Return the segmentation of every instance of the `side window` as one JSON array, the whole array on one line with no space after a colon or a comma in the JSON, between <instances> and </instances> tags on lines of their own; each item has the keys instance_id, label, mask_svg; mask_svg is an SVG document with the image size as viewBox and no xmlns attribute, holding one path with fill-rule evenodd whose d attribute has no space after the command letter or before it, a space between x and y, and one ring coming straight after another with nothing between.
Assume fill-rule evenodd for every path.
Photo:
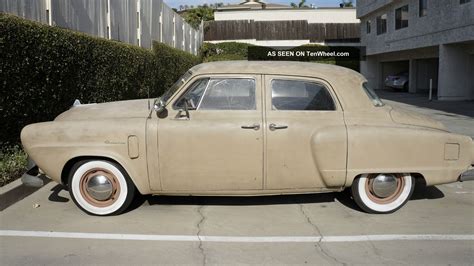
<instances>
[{"instance_id":1,"label":"side window","mask_svg":"<svg viewBox=\"0 0 474 266\"><path fill-rule=\"evenodd\" d=\"M184 106L187 98L188 101L188 106L187 106L189 110L196 110L199 104L200 103L205 90L206 89L209 82L209 78L203 78L205 79L200 79L196 81L193 83L185 94L185 95L180 98L175 105L174 104L175 109L184 109Z\"/></svg>"},{"instance_id":2,"label":"side window","mask_svg":"<svg viewBox=\"0 0 474 266\"><path fill-rule=\"evenodd\" d=\"M189 110L256 110L255 87L255 80L244 78L206 78L195 81L184 95L174 105L175 109L183 109L187 101L187 106Z\"/></svg>"},{"instance_id":3,"label":"side window","mask_svg":"<svg viewBox=\"0 0 474 266\"><path fill-rule=\"evenodd\" d=\"M198 109L203 110L256 110L255 87L255 82L253 79L237 78L223 78L221 79L217 78L215 79L210 79L209 83L203 97Z\"/></svg>"},{"instance_id":4,"label":"side window","mask_svg":"<svg viewBox=\"0 0 474 266\"><path fill-rule=\"evenodd\" d=\"M272 93L272 110L287 110L310 111L323 111L334 110L336 109L335 104L329 92L325 86L321 84L306 81L290 80L284 80L276 79L271 81Z\"/></svg>"}]
</instances>

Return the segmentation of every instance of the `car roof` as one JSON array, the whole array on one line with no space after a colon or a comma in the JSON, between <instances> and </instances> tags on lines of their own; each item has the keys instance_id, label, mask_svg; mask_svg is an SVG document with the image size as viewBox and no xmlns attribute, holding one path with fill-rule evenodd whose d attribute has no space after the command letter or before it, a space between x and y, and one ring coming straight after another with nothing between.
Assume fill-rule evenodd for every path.
<instances>
[{"instance_id":1,"label":"car roof","mask_svg":"<svg viewBox=\"0 0 474 266\"><path fill-rule=\"evenodd\" d=\"M362 88L362 83L367 81L361 74L348 68L329 64L306 62L284 61L219 61L199 64L190 69L194 76L210 74L255 74L278 75L298 76L322 79L329 83L333 88L344 109L348 110L362 108L372 108L374 107L367 95Z\"/></svg>"},{"instance_id":2,"label":"car roof","mask_svg":"<svg viewBox=\"0 0 474 266\"><path fill-rule=\"evenodd\" d=\"M355 75L360 76L359 73L347 68L329 64L306 62L284 61L219 61L204 63L194 66L191 70L194 74L229 74L233 73L250 74L268 74L291 75L314 77L323 78L338 75Z\"/></svg>"}]
</instances>

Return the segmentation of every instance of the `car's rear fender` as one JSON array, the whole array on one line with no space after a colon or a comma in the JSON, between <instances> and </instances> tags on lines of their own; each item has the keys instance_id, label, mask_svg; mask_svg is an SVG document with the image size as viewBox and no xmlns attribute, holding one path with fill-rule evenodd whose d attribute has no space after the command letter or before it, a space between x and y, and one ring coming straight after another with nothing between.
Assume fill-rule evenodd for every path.
<instances>
[{"instance_id":1,"label":"car's rear fender","mask_svg":"<svg viewBox=\"0 0 474 266\"><path fill-rule=\"evenodd\" d=\"M427 185L431 185L456 182L461 174L471 166L473 145L470 137L451 133L439 130L410 126L376 126L348 125L348 178L345 186L350 186L354 178L361 174L368 173L420 173L425 179Z\"/></svg>"}]
</instances>

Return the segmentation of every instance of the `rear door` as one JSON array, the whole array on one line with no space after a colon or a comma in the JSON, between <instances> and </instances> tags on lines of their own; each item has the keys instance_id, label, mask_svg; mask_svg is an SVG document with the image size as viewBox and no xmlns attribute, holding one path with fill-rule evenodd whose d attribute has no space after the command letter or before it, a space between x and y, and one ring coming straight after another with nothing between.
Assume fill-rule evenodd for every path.
<instances>
[{"instance_id":1,"label":"rear door","mask_svg":"<svg viewBox=\"0 0 474 266\"><path fill-rule=\"evenodd\" d=\"M289 76L266 75L264 78L265 82L265 107L266 161L266 172L265 189L302 189L336 187L344 186L346 171L346 159L347 145L346 130L343 117L343 112L331 87L327 82L318 79Z\"/></svg>"}]
</instances>

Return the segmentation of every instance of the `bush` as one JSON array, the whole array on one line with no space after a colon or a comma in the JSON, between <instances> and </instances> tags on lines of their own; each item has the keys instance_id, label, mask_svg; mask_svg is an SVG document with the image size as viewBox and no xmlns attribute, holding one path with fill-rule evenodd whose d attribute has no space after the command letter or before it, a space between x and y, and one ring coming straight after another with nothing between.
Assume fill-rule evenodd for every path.
<instances>
[{"instance_id":1,"label":"bush","mask_svg":"<svg viewBox=\"0 0 474 266\"><path fill-rule=\"evenodd\" d=\"M5 185L10 182L20 177L27 169L27 156L19 146L14 146L8 149L0 150L0 187Z\"/></svg>"},{"instance_id":2,"label":"bush","mask_svg":"<svg viewBox=\"0 0 474 266\"><path fill-rule=\"evenodd\" d=\"M0 13L0 77L1 83L0 116L2 126L0 130L0 145L18 143L21 128L31 123L51 120L70 107L75 99L80 99L83 103L113 101L148 97L148 91L151 97L157 97L181 75L185 70L198 62L198 58L162 44L155 44L153 51L119 42L93 37L80 33L45 25Z\"/></svg>"},{"instance_id":3,"label":"bush","mask_svg":"<svg viewBox=\"0 0 474 266\"><path fill-rule=\"evenodd\" d=\"M219 61L228 60L247 60L248 56L248 47L253 45L245 43L231 42L225 42L216 44L210 43L205 43L201 46L200 51L200 55L203 62Z\"/></svg>"},{"instance_id":4,"label":"bush","mask_svg":"<svg viewBox=\"0 0 474 266\"><path fill-rule=\"evenodd\" d=\"M193 66L201 63L200 58L189 53L176 49L170 47L165 44L157 42L154 42L153 46L153 50L156 58L156 72L155 76L159 77L159 82L156 84L154 93L156 93L152 95L160 95L175 82L182 75Z\"/></svg>"},{"instance_id":5,"label":"bush","mask_svg":"<svg viewBox=\"0 0 474 266\"><path fill-rule=\"evenodd\" d=\"M275 49L262 46L257 46L245 43L231 42L216 43L218 44L210 43L204 43L200 49L200 55L203 62L221 61L230 60L248 60L248 48L253 47L252 55L253 60L268 60L267 52ZM339 60L333 57L321 60L311 61L309 62L331 64L347 67L359 72L359 61L352 61L345 59ZM288 50L297 50L302 47L307 47L324 51L329 51L330 49L328 46L312 44L307 44L299 47L295 47ZM348 49L359 49L357 48L345 48ZM295 59L287 59L291 61Z\"/></svg>"}]
</instances>

